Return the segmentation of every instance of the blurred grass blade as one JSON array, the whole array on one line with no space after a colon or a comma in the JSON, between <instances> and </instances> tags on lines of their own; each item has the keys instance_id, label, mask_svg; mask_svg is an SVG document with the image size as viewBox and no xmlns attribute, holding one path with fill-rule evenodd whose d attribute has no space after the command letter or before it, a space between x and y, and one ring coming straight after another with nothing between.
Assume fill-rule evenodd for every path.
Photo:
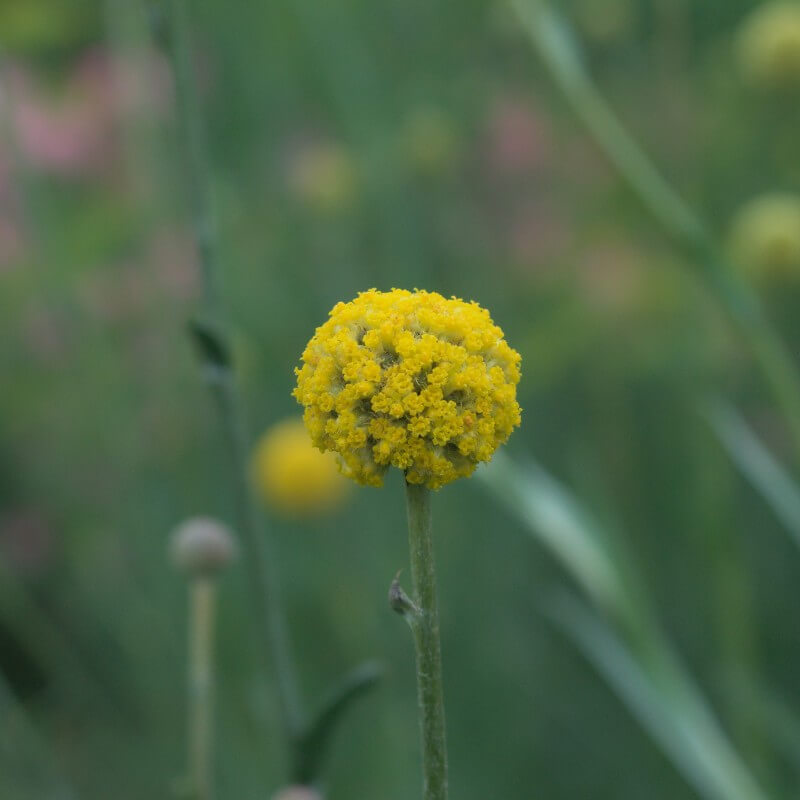
<instances>
[{"instance_id":1,"label":"blurred grass blade","mask_svg":"<svg viewBox=\"0 0 800 800\"><path fill-rule=\"evenodd\" d=\"M641 603L629 590L622 571L605 546L607 534L570 493L537 464L517 465L504 453L496 453L492 463L476 473L506 507L517 515L539 542L549 549L600 608L611 613L612 623L601 619L575 600L559 603L553 614L678 769L688 782L707 800L765 800L766 796L729 742L700 691L664 639L651 616L642 612ZM620 630L627 631L635 647L620 636ZM625 624L633 620L638 624L629 627Z\"/></svg>"},{"instance_id":2,"label":"blurred grass blade","mask_svg":"<svg viewBox=\"0 0 800 800\"><path fill-rule=\"evenodd\" d=\"M706 415L715 433L737 467L759 493L793 537L796 544L800 547L800 487L760 440L734 408L722 400L716 400L707 408Z\"/></svg>"},{"instance_id":3,"label":"blurred grass blade","mask_svg":"<svg viewBox=\"0 0 800 800\"><path fill-rule=\"evenodd\" d=\"M552 607L551 616L593 665L687 781L705 800L766 800L766 796L731 745L693 681L674 655L664 645L650 651L647 666L610 626L575 598L563 597Z\"/></svg>"},{"instance_id":4,"label":"blurred grass blade","mask_svg":"<svg viewBox=\"0 0 800 800\"><path fill-rule=\"evenodd\" d=\"M618 615L626 615L630 610L631 603L618 568L604 547L602 534L596 524L570 493L543 469L532 461L521 464L516 463L501 451L494 455L491 463L481 468L476 474L509 510L513 512L561 563L579 584L599 606Z\"/></svg>"},{"instance_id":5,"label":"blurred grass blade","mask_svg":"<svg viewBox=\"0 0 800 800\"><path fill-rule=\"evenodd\" d=\"M337 723L351 703L374 686L380 678L383 672L381 666L375 662L365 662L350 671L330 693L315 716L309 723L304 733L299 737L294 753L293 777L300 784L310 783L318 779L322 760Z\"/></svg>"}]
</instances>

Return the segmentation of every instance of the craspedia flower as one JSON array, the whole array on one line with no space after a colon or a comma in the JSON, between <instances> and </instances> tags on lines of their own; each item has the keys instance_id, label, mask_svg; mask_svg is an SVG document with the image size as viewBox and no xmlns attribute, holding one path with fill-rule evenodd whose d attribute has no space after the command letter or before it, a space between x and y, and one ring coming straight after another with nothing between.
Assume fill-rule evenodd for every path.
<instances>
[{"instance_id":1,"label":"craspedia flower","mask_svg":"<svg viewBox=\"0 0 800 800\"><path fill-rule=\"evenodd\" d=\"M730 242L733 259L755 278L763 279L800 274L800 197L791 194L775 193L757 197L745 205L735 217L731 226Z\"/></svg>"},{"instance_id":2,"label":"craspedia flower","mask_svg":"<svg viewBox=\"0 0 800 800\"><path fill-rule=\"evenodd\" d=\"M738 37L738 54L743 73L754 84L771 88L800 87L800 3L782 1L762 4L744 21Z\"/></svg>"},{"instance_id":3,"label":"craspedia flower","mask_svg":"<svg viewBox=\"0 0 800 800\"><path fill-rule=\"evenodd\" d=\"M472 473L479 462L487 461L520 422L520 409L515 396L520 374L520 356L504 340L503 332L477 303L447 298L433 292L397 290L382 292L373 289L362 293L352 302L337 304L313 336L303 354L294 396L305 408L304 421L316 447L337 452L342 473L365 485L380 486L389 465L404 470L407 482L434 489Z\"/></svg>"},{"instance_id":4,"label":"craspedia flower","mask_svg":"<svg viewBox=\"0 0 800 800\"><path fill-rule=\"evenodd\" d=\"M312 443L301 419L293 418L281 421L265 432L256 444L251 461L251 476L256 489L266 503L282 513L294 516L321 514L332 510L341 503L348 489L348 485L338 470L335 458L332 453L321 453Z\"/></svg>"}]
</instances>

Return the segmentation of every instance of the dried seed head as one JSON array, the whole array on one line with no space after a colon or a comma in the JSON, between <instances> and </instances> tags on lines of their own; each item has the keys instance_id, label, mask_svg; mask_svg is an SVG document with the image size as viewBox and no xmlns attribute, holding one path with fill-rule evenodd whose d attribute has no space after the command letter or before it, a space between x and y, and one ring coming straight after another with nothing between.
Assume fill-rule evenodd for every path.
<instances>
[{"instance_id":1,"label":"dried seed head","mask_svg":"<svg viewBox=\"0 0 800 800\"><path fill-rule=\"evenodd\" d=\"M236 546L233 536L227 527L219 521L209 517L195 517L184 521L176 527L171 535L170 546L170 554L174 564L191 576L213 575L225 568L236 555Z\"/></svg>"}]
</instances>

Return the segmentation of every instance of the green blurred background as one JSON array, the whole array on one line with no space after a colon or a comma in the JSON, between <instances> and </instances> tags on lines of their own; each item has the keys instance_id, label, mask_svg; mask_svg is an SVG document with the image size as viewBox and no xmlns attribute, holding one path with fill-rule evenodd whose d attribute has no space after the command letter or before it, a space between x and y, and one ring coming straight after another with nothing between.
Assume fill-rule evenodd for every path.
<instances>
[{"instance_id":1,"label":"green blurred background","mask_svg":"<svg viewBox=\"0 0 800 800\"><path fill-rule=\"evenodd\" d=\"M191 2L197 72L208 129L228 312L242 391L254 433L299 410L290 395L299 353L334 303L367 288L419 287L480 301L523 357L523 424L505 449L519 462L533 456L572 490L623 542L662 625L736 747L770 797L795 797L800 780L800 729L792 715L800 689L800 629L796 619L800 553L768 506L739 474L699 410L709 393L735 403L779 460L792 462L785 427L745 347L718 305L572 116L506 5L475 0ZM186 585L166 558L168 532L183 518L201 513L233 518L218 423L185 329L200 294L176 117L166 9L158 2L1 0L0 28L0 798L168 798L184 761ZM472 478L434 496L452 788L454 798L692 798L700 796L547 613L553 597L573 580L506 507ZM757 4L743 0L572 0L561 4L583 43L591 74L629 129L723 242L738 208L761 192L800 192L800 92L758 92L741 74L735 53L735 32ZM330 800L399 800L420 795L412 641L385 601L389 581L408 561L401 476L393 475L382 490L356 489L343 509L323 519L300 521L269 515L300 675L311 705L335 676L365 657L383 661L386 676L345 718L329 755L324 778ZM218 650L218 797L266 799L285 779L272 676L264 669L243 570L237 565L222 581ZM791 352L800 344L799 282L782 274L757 286Z\"/></svg>"}]
</instances>

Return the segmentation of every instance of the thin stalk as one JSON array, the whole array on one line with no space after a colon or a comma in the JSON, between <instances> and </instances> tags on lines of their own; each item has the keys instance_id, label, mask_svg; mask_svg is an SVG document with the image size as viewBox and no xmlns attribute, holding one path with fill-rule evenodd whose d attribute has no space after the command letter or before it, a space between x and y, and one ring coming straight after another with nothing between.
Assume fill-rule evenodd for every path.
<instances>
[{"instance_id":1,"label":"thin stalk","mask_svg":"<svg viewBox=\"0 0 800 800\"><path fill-rule=\"evenodd\" d=\"M795 361L767 317L756 295L739 275L708 231L703 221L669 184L621 123L592 82L585 68L580 51L567 24L549 4L540 0L511 0L513 5L549 73L578 118L624 180L665 230L699 267L701 277L747 341L768 385L784 415L800 458L800 375Z\"/></svg>"},{"instance_id":2,"label":"thin stalk","mask_svg":"<svg viewBox=\"0 0 800 800\"><path fill-rule=\"evenodd\" d=\"M286 739L289 746L296 740L302 725L302 714L296 680L268 535L250 492L246 466L249 440L244 414L237 392L230 363L223 368L208 367L209 381L218 410L233 468L229 473L236 500L238 528L242 536L249 579L263 633L263 645L268 658L274 666ZM211 188L211 174L204 128L192 65L188 14L186 0L170 0L172 45L180 123L186 147L187 168L194 234L199 253L203 290L203 312L208 321L218 324L223 315L219 287L218 235Z\"/></svg>"},{"instance_id":3,"label":"thin stalk","mask_svg":"<svg viewBox=\"0 0 800 800\"><path fill-rule=\"evenodd\" d=\"M446 743L440 640L431 518L430 490L423 486L406 484L406 491L414 612L408 616L415 643L418 698L422 747L423 773L423 800L446 800L448 791Z\"/></svg>"},{"instance_id":4,"label":"thin stalk","mask_svg":"<svg viewBox=\"0 0 800 800\"><path fill-rule=\"evenodd\" d=\"M212 577L199 577L192 580L189 587L190 603L190 627L188 661L189 707L189 722L188 763L191 795L194 800L213 800L213 648L215 614L216 579Z\"/></svg>"},{"instance_id":5,"label":"thin stalk","mask_svg":"<svg viewBox=\"0 0 800 800\"><path fill-rule=\"evenodd\" d=\"M237 391L230 372L226 370L210 382L214 398L224 430L230 461L233 465L232 482L236 500L238 527L243 533L247 548L246 567L254 594L258 602L264 636L264 647L275 671L287 744L293 746L302 732L303 718L299 690L286 627L285 614L278 589L278 581L268 537L261 516L255 507L250 490L247 463L249 441Z\"/></svg>"}]
</instances>

